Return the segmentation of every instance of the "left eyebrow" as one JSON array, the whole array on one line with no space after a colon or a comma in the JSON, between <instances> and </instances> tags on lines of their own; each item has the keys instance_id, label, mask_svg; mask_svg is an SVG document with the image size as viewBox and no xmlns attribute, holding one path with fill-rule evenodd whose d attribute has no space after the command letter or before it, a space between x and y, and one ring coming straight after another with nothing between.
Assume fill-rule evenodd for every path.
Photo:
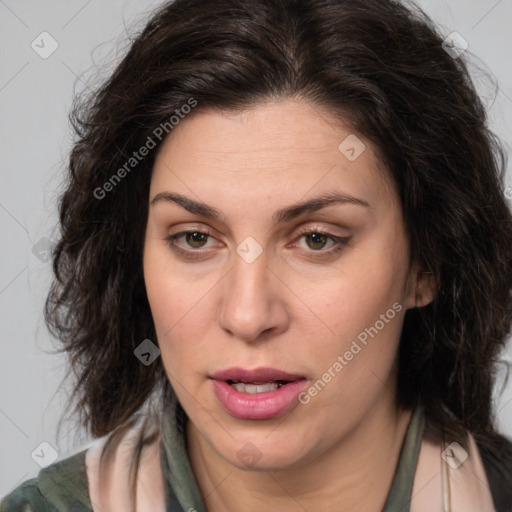
<instances>
[{"instance_id":1,"label":"left eyebrow","mask_svg":"<svg viewBox=\"0 0 512 512\"><path fill-rule=\"evenodd\" d=\"M346 205L356 205L368 208L372 207L364 200L347 194L331 193L327 193L312 199L286 207L275 212L272 218L275 224L291 220L303 214L315 212L333 204ZM152 206L161 201L170 202L177 204L191 213L218 220L222 219L221 213L215 208L205 203L196 201L180 194L168 192L160 192L151 201Z\"/></svg>"},{"instance_id":2,"label":"left eyebrow","mask_svg":"<svg viewBox=\"0 0 512 512\"><path fill-rule=\"evenodd\" d=\"M285 222L304 214L314 212L334 204L347 205L356 205L368 208L371 208L370 204L364 200L347 194L332 193L328 193L317 197L285 208L277 211L273 216L274 223Z\"/></svg>"}]
</instances>

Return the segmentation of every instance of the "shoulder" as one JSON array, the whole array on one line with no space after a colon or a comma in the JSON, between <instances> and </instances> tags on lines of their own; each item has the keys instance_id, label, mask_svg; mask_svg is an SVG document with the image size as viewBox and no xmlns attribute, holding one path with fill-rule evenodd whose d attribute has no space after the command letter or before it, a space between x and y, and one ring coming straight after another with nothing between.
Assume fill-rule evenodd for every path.
<instances>
[{"instance_id":1,"label":"shoulder","mask_svg":"<svg viewBox=\"0 0 512 512\"><path fill-rule=\"evenodd\" d=\"M43 512L51 510L50 504L42 495L38 486L38 478L34 478L24 482L6 496L3 499L0 503L0 512Z\"/></svg>"},{"instance_id":2,"label":"shoulder","mask_svg":"<svg viewBox=\"0 0 512 512\"><path fill-rule=\"evenodd\" d=\"M0 504L0 512L62 512L92 512L89 496L85 464L85 450L53 464L41 470L36 478L28 480L17 487L11 493L4 497Z\"/></svg>"},{"instance_id":3,"label":"shoulder","mask_svg":"<svg viewBox=\"0 0 512 512\"><path fill-rule=\"evenodd\" d=\"M108 510L133 510L132 497L136 500L136 510L156 512L165 512L165 494L161 463L161 445L159 436L146 436L147 432L139 425L121 431L117 437L106 437L97 441L87 451L85 461L91 501L95 511ZM132 476L136 475L136 493L133 497Z\"/></svg>"},{"instance_id":4,"label":"shoulder","mask_svg":"<svg viewBox=\"0 0 512 512\"><path fill-rule=\"evenodd\" d=\"M490 437L475 436L475 440L478 447L488 480L489 486L491 490L497 512L507 512L512 510L512 440L500 435L494 435Z\"/></svg>"},{"instance_id":5,"label":"shoulder","mask_svg":"<svg viewBox=\"0 0 512 512\"><path fill-rule=\"evenodd\" d=\"M488 473L484 462L484 458L474 436L468 433L466 438L442 444L423 437L415 474L414 485L410 511L415 512L440 512L444 510L463 510L467 512L510 512L510 501L506 507L498 506L499 502L494 490L490 484L491 478Z\"/></svg>"}]
</instances>

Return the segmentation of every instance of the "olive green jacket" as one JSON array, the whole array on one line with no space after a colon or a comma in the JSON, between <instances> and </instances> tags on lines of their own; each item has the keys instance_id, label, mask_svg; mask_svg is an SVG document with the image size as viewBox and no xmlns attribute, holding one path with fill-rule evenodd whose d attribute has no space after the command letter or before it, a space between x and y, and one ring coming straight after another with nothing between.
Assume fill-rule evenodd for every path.
<instances>
[{"instance_id":1,"label":"olive green jacket","mask_svg":"<svg viewBox=\"0 0 512 512\"><path fill-rule=\"evenodd\" d=\"M93 512L89 496L85 462L86 449L74 455L40 470L37 478L26 481L4 498L0 505L0 512ZM166 500L166 511L171 512L206 511L186 453L184 430L186 416L176 399L169 401L169 409L163 417L161 450ZM419 407L412 416L391 487L383 512L407 512L411 503L414 475L424 429L424 415L423 408ZM512 512L512 444L501 437L497 443L485 443L477 441L490 485L496 512ZM503 460L509 466L504 468Z\"/></svg>"}]
</instances>

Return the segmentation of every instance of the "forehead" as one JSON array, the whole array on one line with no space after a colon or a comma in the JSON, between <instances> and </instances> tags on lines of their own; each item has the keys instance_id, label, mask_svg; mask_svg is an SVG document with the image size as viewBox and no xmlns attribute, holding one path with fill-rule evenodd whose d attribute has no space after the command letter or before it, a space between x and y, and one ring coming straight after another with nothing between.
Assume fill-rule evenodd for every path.
<instances>
[{"instance_id":1,"label":"forehead","mask_svg":"<svg viewBox=\"0 0 512 512\"><path fill-rule=\"evenodd\" d=\"M348 125L324 109L302 100L286 100L261 104L239 112L212 110L198 110L179 122L161 146L154 165L151 187L152 196L166 189L218 201L220 192L224 201L237 198L272 200L278 192L293 201L334 190L354 195L364 195L368 202L384 199L385 193L393 194L389 176L369 141L362 136L354 133Z\"/></svg>"}]
</instances>

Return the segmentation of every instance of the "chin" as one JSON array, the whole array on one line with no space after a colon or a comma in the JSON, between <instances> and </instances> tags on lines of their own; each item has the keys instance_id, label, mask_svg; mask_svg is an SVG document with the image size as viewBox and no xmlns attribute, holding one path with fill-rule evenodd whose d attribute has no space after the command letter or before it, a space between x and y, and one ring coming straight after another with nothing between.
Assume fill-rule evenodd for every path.
<instances>
[{"instance_id":1,"label":"chin","mask_svg":"<svg viewBox=\"0 0 512 512\"><path fill-rule=\"evenodd\" d=\"M230 440L228 446L216 446L218 453L230 464L241 470L258 471L278 471L292 468L297 466L306 455L307 448L304 443L298 440L291 442L289 436L280 435L274 431L271 435L268 432L259 436L252 436L246 440ZM217 444L212 439L214 447ZM283 441L286 437L286 443Z\"/></svg>"}]
</instances>

